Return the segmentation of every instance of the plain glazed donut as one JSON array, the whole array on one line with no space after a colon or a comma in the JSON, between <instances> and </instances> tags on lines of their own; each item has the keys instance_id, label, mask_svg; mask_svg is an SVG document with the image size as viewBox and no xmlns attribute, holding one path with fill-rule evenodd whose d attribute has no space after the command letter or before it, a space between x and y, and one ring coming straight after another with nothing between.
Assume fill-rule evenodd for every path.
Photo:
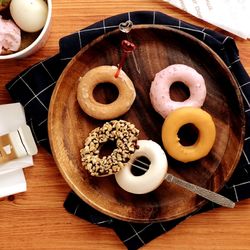
<instances>
[{"instance_id":1,"label":"plain glazed donut","mask_svg":"<svg viewBox=\"0 0 250 250\"><path fill-rule=\"evenodd\" d=\"M214 143L216 135L216 128L211 116L205 111L199 108L188 107L184 107L175 110L168 115L164 122L162 129L162 138L163 144L168 154L178 161L184 162L188 162L197 160L207 155L211 149ZM179 141L178 132L182 126L187 124L193 124L197 128L199 133L196 141L193 145L187 146L183 146Z\"/></svg>"},{"instance_id":2,"label":"plain glazed donut","mask_svg":"<svg viewBox=\"0 0 250 250\"><path fill-rule=\"evenodd\" d=\"M168 167L167 159L165 154L161 147L156 143L150 140L139 140L138 143L139 149L136 149L135 153L131 156L130 160L115 176L117 182L120 187L126 191L135 194L144 194L152 191L156 189L163 181L166 175ZM136 159L143 156L149 159L150 163L148 170L143 175L137 176L133 175L131 171L132 165L136 164Z\"/></svg>"},{"instance_id":3,"label":"plain glazed donut","mask_svg":"<svg viewBox=\"0 0 250 250\"><path fill-rule=\"evenodd\" d=\"M157 73L151 85L150 92L150 99L153 106L156 111L164 118L172 111L178 108L186 106L198 107L202 106L205 100L206 94L206 89L205 82L202 76L194 69L186 65L180 64L175 64L169 66L161 71ZM190 94L189 98L182 102L174 101L170 98L170 86L175 82L181 82L185 84L189 88Z\"/></svg>"},{"instance_id":4,"label":"plain glazed donut","mask_svg":"<svg viewBox=\"0 0 250 250\"><path fill-rule=\"evenodd\" d=\"M80 106L83 110L87 114L92 117L101 120L107 120L116 118L122 115L128 111L135 100L136 94L134 86L132 82L122 69L117 79L115 78L115 74L117 70L117 66L100 66L90 70L82 77L80 77L77 92L77 99ZM95 100L93 96L93 92L96 86L101 83L105 83L107 82L112 83L117 87L119 94L117 98L114 102L107 104L100 103Z\"/></svg>"},{"instance_id":5,"label":"plain glazed donut","mask_svg":"<svg viewBox=\"0 0 250 250\"><path fill-rule=\"evenodd\" d=\"M88 136L85 141L84 148L80 150L82 165L93 176L101 177L113 174L119 171L129 160L131 156L135 151L137 147L137 142L138 138L139 130L135 128L134 124L128 122L123 120L114 120L105 123L102 127L96 128L90 132ZM110 155L100 158L100 149L108 141L116 141L116 147Z\"/></svg>"}]
</instances>

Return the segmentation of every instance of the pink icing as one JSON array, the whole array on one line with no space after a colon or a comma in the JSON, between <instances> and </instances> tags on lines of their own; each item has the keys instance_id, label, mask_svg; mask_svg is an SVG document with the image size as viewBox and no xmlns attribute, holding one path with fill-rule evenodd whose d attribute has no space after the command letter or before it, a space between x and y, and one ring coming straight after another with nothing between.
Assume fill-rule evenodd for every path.
<instances>
[{"instance_id":1,"label":"pink icing","mask_svg":"<svg viewBox=\"0 0 250 250\"><path fill-rule=\"evenodd\" d=\"M15 52L13 51L17 51L20 47L21 43L21 32L20 30L15 23L11 20L6 20L2 19L2 16L0 16L0 54L2 54L3 49L9 50Z\"/></svg>"},{"instance_id":2,"label":"pink icing","mask_svg":"<svg viewBox=\"0 0 250 250\"><path fill-rule=\"evenodd\" d=\"M205 100L206 94L206 88L204 78L194 69L186 65L180 64L175 64L169 66L161 71L157 73L151 85L150 92L150 96L151 102L155 110L164 118L172 111L178 108L186 106L198 107L202 106ZM182 102L173 101L170 97L170 88L171 84L178 81L178 82L182 82L189 88L190 94L189 98Z\"/></svg>"}]
</instances>

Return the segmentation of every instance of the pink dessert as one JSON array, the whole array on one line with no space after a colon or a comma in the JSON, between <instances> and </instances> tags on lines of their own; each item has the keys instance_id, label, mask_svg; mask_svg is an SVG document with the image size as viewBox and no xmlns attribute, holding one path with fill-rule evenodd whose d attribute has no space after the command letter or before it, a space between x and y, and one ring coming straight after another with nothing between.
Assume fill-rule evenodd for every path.
<instances>
[{"instance_id":1,"label":"pink dessert","mask_svg":"<svg viewBox=\"0 0 250 250\"><path fill-rule=\"evenodd\" d=\"M196 70L186 65L180 64L173 64L164 69L157 73L151 85L150 92L150 96L151 102L155 110L164 118L172 111L178 108L183 107L189 106L194 107L201 107L205 101L206 95L206 87L204 79ZM175 82L181 82L185 84L189 89L190 93L190 97L184 101L181 102L172 100L170 96L170 86Z\"/></svg>"},{"instance_id":2,"label":"pink dessert","mask_svg":"<svg viewBox=\"0 0 250 250\"><path fill-rule=\"evenodd\" d=\"M19 47L20 49L21 41L21 32L20 30L15 23L11 20L4 20L1 15L0 18L0 54L8 54L12 52L18 51Z\"/></svg>"}]
</instances>

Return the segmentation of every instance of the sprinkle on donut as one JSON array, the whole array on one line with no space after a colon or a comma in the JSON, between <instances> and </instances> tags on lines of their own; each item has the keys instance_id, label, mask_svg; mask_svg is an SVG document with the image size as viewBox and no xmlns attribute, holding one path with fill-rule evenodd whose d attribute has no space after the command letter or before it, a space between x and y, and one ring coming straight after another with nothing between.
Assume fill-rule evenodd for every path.
<instances>
[{"instance_id":1,"label":"sprinkle on donut","mask_svg":"<svg viewBox=\"0 0 250 250\"><path fill-rule=\"evenodd\" d=\"M135 151L137 147L137 143L139 132L135 125L126 121L122 120L114 120L105 123L102 127L96 128L90 132L88 136L85 141L84 148L80 150L82 165L85 169L89 171L92 176L101 177L117 173L130 159L131 156ZM116 142L116 147L110 155L101 157L99 156L101 147L110 140Z\"/></svg>"},{"instance_id":2,"label":"sprinkle on donut","mask_svg":"<svg viewBox=\"0 0 250 250\"><path fill-rule=\"evenodd\" d=\"M156 111L165 119L169 113L179 108L188 106L195 107L201 107L205 101L206 95L206 88L205 81L202 75L198 73L195 69L183 64L174 64L167 67L156 74L154 79L151 85L150 92L150 99L153 106ZM172 100L170 96L170 86L175 82L181 82L185 84L189 88L190 94L189 98L182 102Z\"/></svg>"}]
</instances>

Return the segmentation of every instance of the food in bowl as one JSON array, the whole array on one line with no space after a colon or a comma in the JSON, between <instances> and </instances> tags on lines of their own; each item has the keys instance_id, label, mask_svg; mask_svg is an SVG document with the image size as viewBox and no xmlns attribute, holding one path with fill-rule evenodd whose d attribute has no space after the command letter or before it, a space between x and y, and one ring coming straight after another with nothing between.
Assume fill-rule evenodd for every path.
<instances>
[{"instance_id":1,"label":"food in bowl","mask_svg":"<svg viewBox=\"0 0 250 250\"><path fill-rule=\"evenodd\" d=\"M0 0L0 11L1 11L7 8L8 7L11 0Z\"/></svg>"},{"instance_id":2,"label":"food in bowl","mask_svg":"<svg viewBox=\"0 0 250 250\"><path fill-rule=\"evenodd\" d=\"M0 54L8 54L13 52L18 51L21 45L21 31L17 25L11 20L4 20L0 15Z\"/></svg>"},{"instance_id":3,"label":"food in bowl","mask_svg":"<svg viewBox=\"0 0 250 250\"><path fill-rule=\"evenodd\" d=\"M28 0L30 1L24 0L23 1L17 0L12 0L10 3L10 13L12 17L15 22L21 29L22 30L26 32L36 32L40 30L44 27L46 20L48 11L48 7L46 2L43 0Z\"/></svg>"},{"instance_id":4,"label":"food in bowl","mask_svg":"<svg viewBox=\"0 0 250 250\"><path fill-rule=\"evenodd\" d=\"M7 6L4 5L5 8L0 8L0 15L4 21L3 22L11 21L20 29L21 37L21 44L17 50L13 50L4 48L3 43L0 43L0 59L4 59L19 58L27 56L33 53L39 49L44 44L48 37L49 29L51 20L52 8L52 0L9 0ZM0 1L0 6L3 5ZM2 28L1 24L0 28ZM13 34L10 35L13 36Z\"/></svg>"}]
</instances>

